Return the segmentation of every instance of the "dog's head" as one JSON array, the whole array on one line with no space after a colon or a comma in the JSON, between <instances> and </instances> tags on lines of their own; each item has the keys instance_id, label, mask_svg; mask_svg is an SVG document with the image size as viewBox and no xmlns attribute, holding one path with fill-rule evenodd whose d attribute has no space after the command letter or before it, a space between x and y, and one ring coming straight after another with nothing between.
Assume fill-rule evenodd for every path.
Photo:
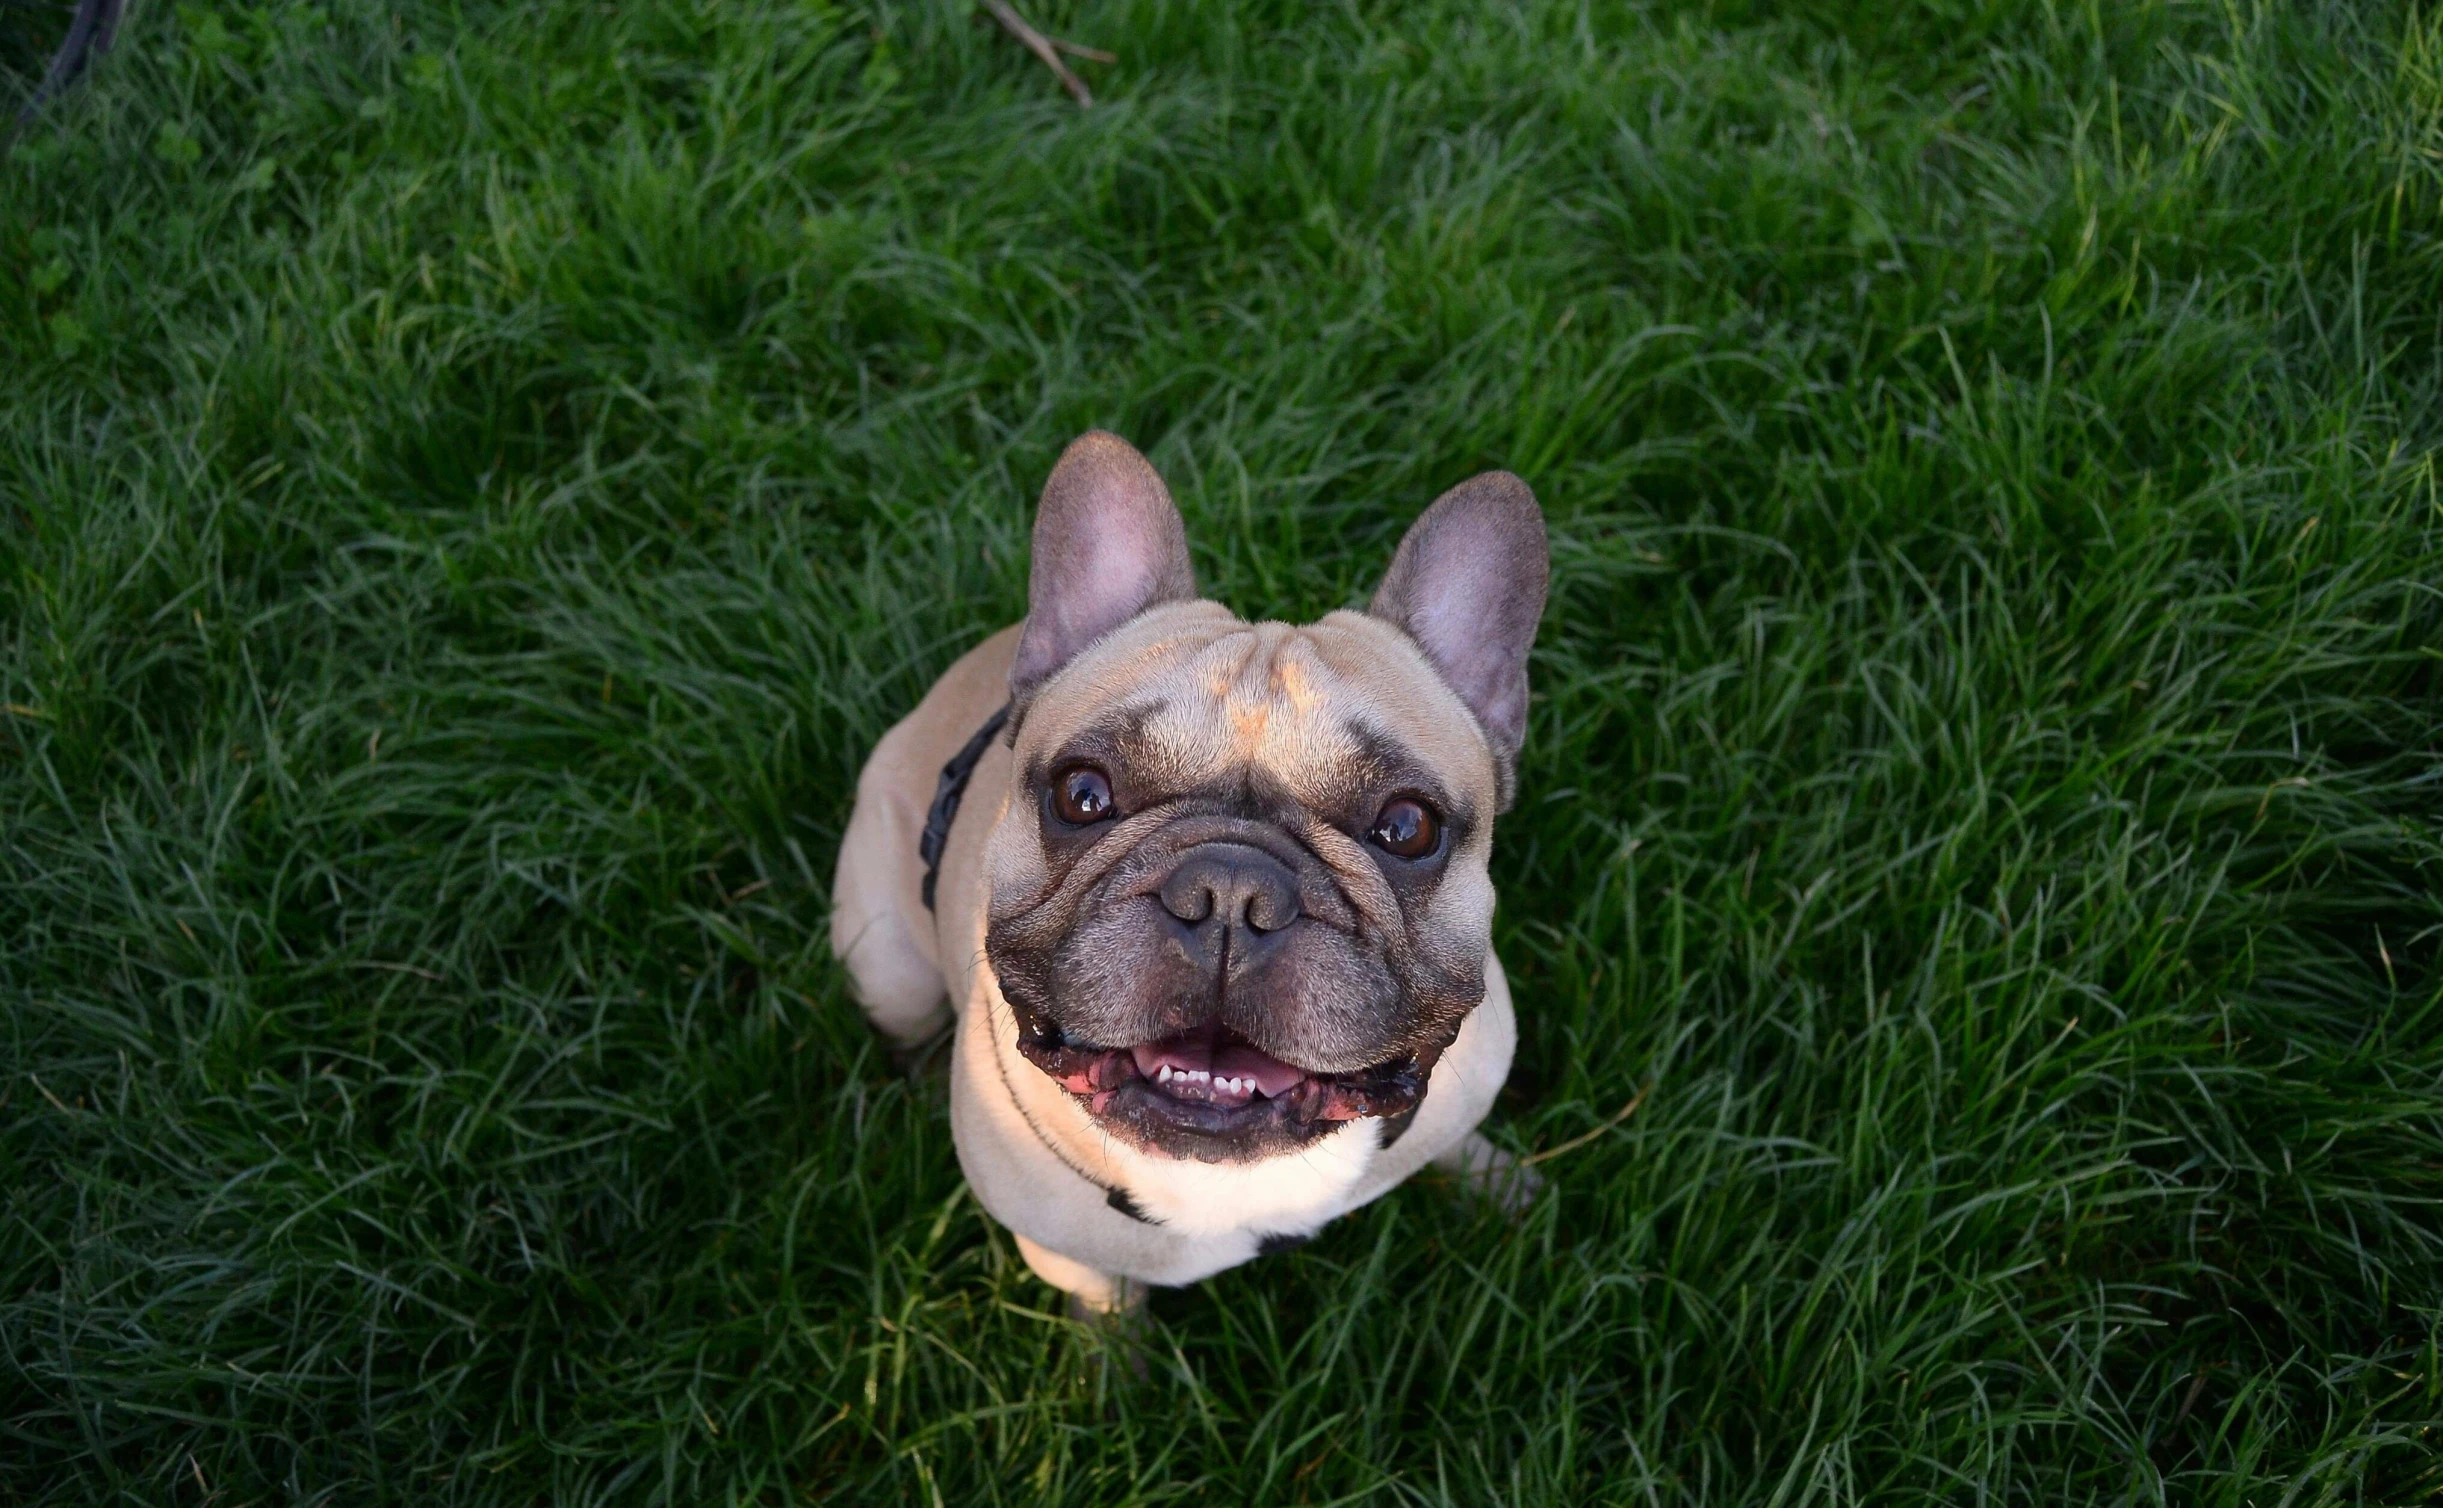
<instances>
[{"instance_id":1,"label":"dog's head","mask_svg":"<svg viewBox=\"0 0 2443 1508\"><path fill-rule=\"evenodd\" d=\"M1547 556L1543 518L1527 485L1508 473L1483 473L1440 497L1408 531L1366 613L1333 612L1312 625L1249 624L1198 596L1180 518L1158 474L1123 440L1093 431L1071 445L1048 480L1035 526L1030 608L1012 666L1013 800L989 842L988 958L1017 1019L1020 1050L1114 1135L1150 1152L1220 1163L1284 1155L1353 1118L1412 1111L1434 1064L1483 995L1493 897L1488 868L1493 817L1507 804L1527 711L1526 660L1546 594Z\"/></svg>"}]
</instances>

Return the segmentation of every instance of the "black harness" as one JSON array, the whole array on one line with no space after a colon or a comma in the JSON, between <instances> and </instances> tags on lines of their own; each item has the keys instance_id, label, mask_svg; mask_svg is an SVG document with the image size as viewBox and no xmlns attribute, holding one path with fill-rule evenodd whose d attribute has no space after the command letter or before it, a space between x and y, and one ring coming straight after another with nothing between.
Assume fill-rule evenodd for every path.
<instances>
[{"instance_id":1,"label":"black harness","mask_svg":"<svg viewBox=\"0 0 2443 1508\"><path fill-rule=\"evenodd\" d=\"M922 901L929 910L935 909L935 895L940 866L950 832L974 769L989 746L1008 721L1012 705L1006 704L994 712L952 759L943 767L918 845L919 856L926 866L921 889Z\"/></svg>"}]
</instances>

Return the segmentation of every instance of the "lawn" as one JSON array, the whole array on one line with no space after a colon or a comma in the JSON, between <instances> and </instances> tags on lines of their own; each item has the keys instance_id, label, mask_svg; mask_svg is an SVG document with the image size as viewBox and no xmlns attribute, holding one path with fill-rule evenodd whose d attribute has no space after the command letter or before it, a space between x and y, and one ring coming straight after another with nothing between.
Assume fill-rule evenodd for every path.
<instances>
[{"instance_id":1,"label":"lawn","mask_svg":"<svg viewBox=\"0 0 2443 1508\"><path fill-rule=\"evenodd\" d=\"M805 0L138 4L114 52L0 166L0 1501L29 1504L2407 1503L2443 1490L2443 12L2374 3L1207 4L1032 0L1042 27L1111 51L1090 110L961 0L873 8ZM1285 1254L1155 1299L1135 1366L1071 1323L961 1187L939 1084L899 1077L849 1004L823 939L829 869L862 752L967 644L1022 612L1031 499L1063 443L1099 423L1142 444L1173 482L1209 590L1251 617L1356 604L1419 506L1479 467L1519 470L1545 502L1556 554L1520 794L1494 858L1523 1041L1494 1138L1546 1160L1547 1195L1516 1224L1420 1181ZM37 48L4 47L17 98Z\"/></svg>"}]
</instances>

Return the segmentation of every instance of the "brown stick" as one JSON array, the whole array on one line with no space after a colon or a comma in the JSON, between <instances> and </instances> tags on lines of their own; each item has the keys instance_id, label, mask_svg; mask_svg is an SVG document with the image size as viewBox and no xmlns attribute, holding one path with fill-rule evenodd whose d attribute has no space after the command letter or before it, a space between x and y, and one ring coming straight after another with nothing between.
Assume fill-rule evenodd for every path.
<instances>
[{"instance_id":1,"label":"brown stick","mask_svg":"<svg viewBox=\"0 0 2443 1508\"><path fill-rule=\"evenodd\" d=\"M980 0L985 8L1002 27L1020 41L1057 75L1063 86L1082 108L1092 106L1092 96L1087 86L1060 58L1057 47L1069 44L1057 44L1030 26L1006 0ZM1092 51L1070 47L1077 56L1096 57ZM1106 54L1097 60L1107 60L1110 56Z\"/></svg>"},{"instance_id":2,"label":"brown stick","mask_svg":"<svg viewBox=\"0 0 2443 1508\"><path fill-rule=\"evenodd\" d=\"M84 71L93 57L110 50L125 0L79 0L67 32L36 89L19 114L13 128L0 141L2 149L20 132L31 125L37 114Z\"/></svg>"},{"instance_id":3,"label":"brown stick","mask_svg":"<svg viewBox=\"0 0 2443 1508\"><path fill-rule=\"evenodd\" d=\"M1530 1166L1572 1151L1597 1139L1632 1116L1642 1104L1652 1086L1650 1080L1633 1098L1609 1119L1592 1130L1557 1146L1536 1153L1520 1159L1521 1166Z\"/></svg>"}]
</instances>

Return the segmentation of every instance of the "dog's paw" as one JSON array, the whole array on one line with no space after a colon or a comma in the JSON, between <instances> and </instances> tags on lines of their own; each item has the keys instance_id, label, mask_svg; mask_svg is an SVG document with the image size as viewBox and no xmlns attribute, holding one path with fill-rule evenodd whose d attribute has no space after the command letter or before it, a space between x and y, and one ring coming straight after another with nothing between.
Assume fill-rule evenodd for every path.
<instances>
[{"instance_id":1,"label":"dog's paw","mask_svg":"<svg viewBox=\"0 0 2443 1508\"><path fill-rule=\"evenodd\" d=\"M1127 1333L1144 1324L1147 1314L1147 1286L1124 1279L1113 1279L1111 1292L1094 1294L1066 1293L1065 1310L1071 1320L1115 1333Z\"/></svg>"},{"instance_id":2,"label":"dog's paw","mask_svg":"<svg viewBox=\"0 0 2443 1508\"><path fill-rule=\"evenodd\" d=\"M1435 1165L1453 1177L1468 1195L1488 1201L1512 1220L1522 1217L1542 1191L1545 1180L1533 1168L1487 1140L1481 1133L1471 1132L1456 1145L1435 1159Z\"/></svg>"},{"instance_id":3,"label":"dog's paw","mask_svg":"<svg viewBox=\"0 0 2443 1508\"><path fill-rule=\"evenodd\" d=\"M1149 1289L1145 1283L1123 1276L1102 1272L1045 1247L1023 1235L1015 1235L1015 1243L1023 1260L1039 1278L1064 1293L1070 1319L1120 1329L1143 1318Z\"/></svg>"},{"instance_id":4,"label":"dog's paw","mask_svg":"<svg viewBox=\"0 0 2443 1508\"><path fill-rule=\"evenodd\" d=\"M1097 1340L1098 1366L1124 1372L1128 1378L1141 1383L1151 1374L1146 1350L1153 1334L1147 1299L1148 1285L1116 1277L1107 1291L1087 1293L1067 1292L1065 1307L1068 1318L1086 1328Z\"/></svg>"}]
</instances>

